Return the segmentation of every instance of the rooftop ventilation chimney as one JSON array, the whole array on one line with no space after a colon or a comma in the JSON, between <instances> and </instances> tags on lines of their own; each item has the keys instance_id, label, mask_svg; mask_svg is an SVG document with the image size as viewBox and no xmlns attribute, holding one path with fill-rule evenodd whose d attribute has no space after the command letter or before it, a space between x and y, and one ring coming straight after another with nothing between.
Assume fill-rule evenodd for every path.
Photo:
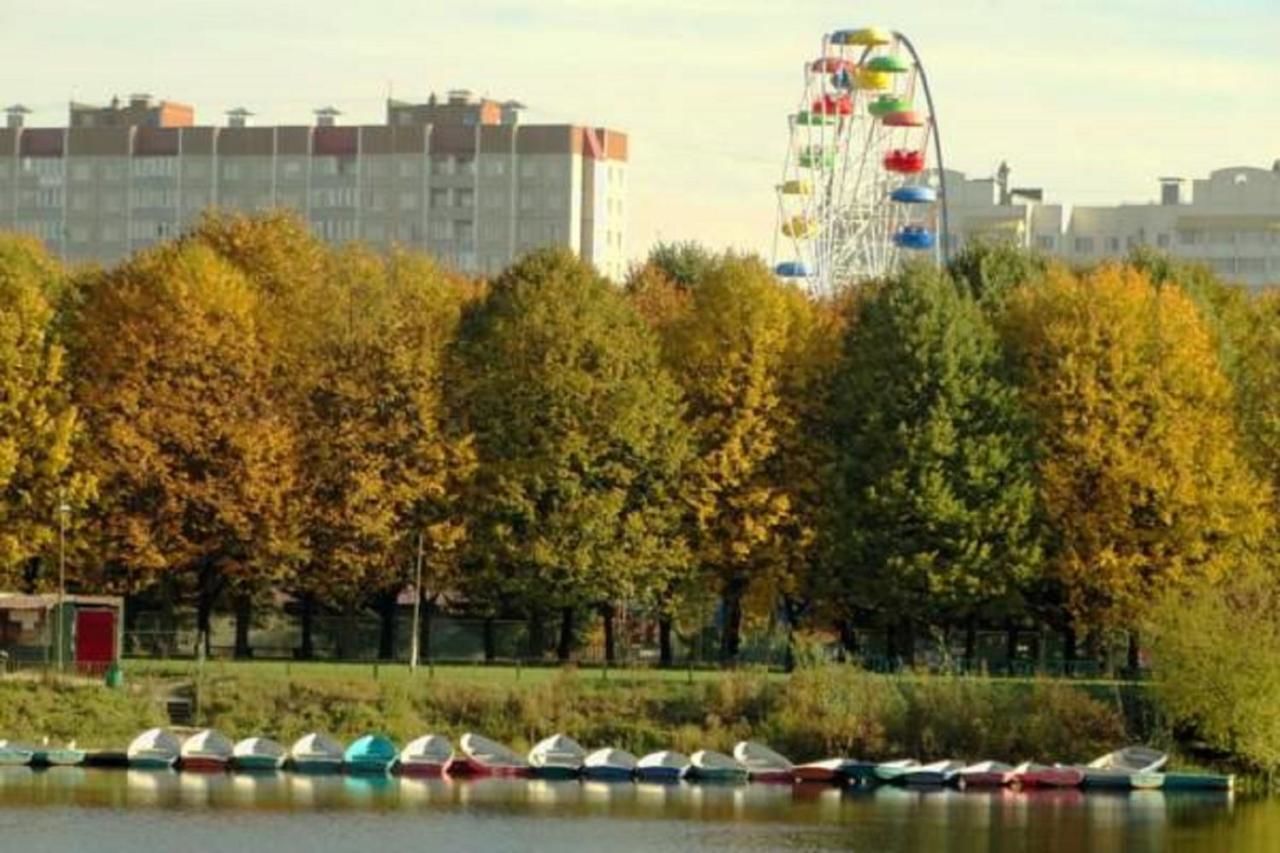
<instances>
[{"instance_id":1,"label":"rooftop ventilation chimney","mask_svg":"<svg viewBox=\"0 0 1280 853\"><path fill-rule=\"evenodd\" d=\"M999 205L1004 206L1009 205L1011 201L1009 187L1009 178L1011 173L1011 169L1006 161L1002 161L997 170L996 177L996 183L999 189L999 196L998 201Z\"/></svg>"},{"instance_id":2,"label":"rooftop ventilation chimney","mask_svg":"<svg viewBox=\"0 0 1280 853\"><path fill-rule=\"evenodd\" d=\"M337 117L341 115L342 112L331 106L327 106L314 111L316 118L316 126L321 127L331 127L335 125Z\"/></svg>"},{"instance_id":3,"label":"rooftop ventilation chimney","mask_svg":"<svg viewBox=\"0 0 1280 853\"><path fill-rule=\"evenodd\" d=\"M1161 206L1176 206L1184 203L1183 195L1185 180L1178 177L1165 177L1160 179L1161 187Z\"/></svg>"},{"instance_id":4,"label":"rooftop ventilation chimney","mask_svg":"<svg viewBox=\"0 0 1280 853\"><path fill-rule=\"evenodd\" d=\"M152 95L145 93L136 93L129 96L129 107L137 109L149 109L152 104Z\"/></svg>"},{"instance_id":5,"label":"rooftop ventilation chimney","mask_svg":"<svg viewBox=\"0 0 1280 853\"><path fill-rule=\"evenodd\" d=\"M447 102L451 105L465 105L472 102L472 92L468 89L454 89L447 92Z\"/></svg>"},{"instance_id":6,"label":"rooftop ventilation chimney","mask_svg":"<svg viewBox=\"0 0 1280 853\"><path fill-rule=\"evenodd\" d=\"M20 104L15 104L5 109L7 119L6 124L7 128L12 129L19 129L23 127L24 123L24 117L32 111Z\"/></svg>"},{"instance_id":7,"label":"rooftop ventilation chimney","mask_svg":"<svg viewBox=\"0 0 1280 853\"><path fill-rule=\"evenodd\" d=\"M255 114L243 107L237 107L226 112L227 120L227 126L233 128L242 128L248 126L248 120Z\"/></svg>"}]
</instances>

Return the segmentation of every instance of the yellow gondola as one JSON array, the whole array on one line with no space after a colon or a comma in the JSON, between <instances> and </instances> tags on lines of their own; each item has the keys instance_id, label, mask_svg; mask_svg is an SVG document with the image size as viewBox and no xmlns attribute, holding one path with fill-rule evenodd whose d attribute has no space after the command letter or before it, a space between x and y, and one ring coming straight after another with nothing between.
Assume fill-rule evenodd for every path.
<instances>
[{"instance_id":1,"label":"yellow gondola","mask_svg":"<svg viewBox=\"0 0 1280 853\"><path fill-rule=\"evenodd\" d=\"M820 228L814 220L801 216L796 216L782 224L782 233L786 236L801 239L806 239L815 236Z\"/></svg>"},{"instance_id":2,"label":"yellow gondola","mask_svg":"<svg viewBox=\"0 0 1280 853\"><path fill-rule=\"evenodd\" d=\"M888 45L892 42L892 33L882 28L875 27L836 31L831 38L831 43L839 45L853 45L867 47L876 47Z\"/></svg>"},{"instance_id":3,"label":"yellow gondola","mask_svg":"<svg viewBox=\"0 0 1280 853\"><path fill-rule=\"evenodd\" d=\"M873 70L869 68L862 68L857 72L856 83L858 88L867 91L886 91L892 87L893 75L887 72Z\"/></svg>"},{"instance_id":4,"label":"yellow gondola","mask_svg":"<svg viewBox=\"0 0 1280 853\"><path fill-rule=\"evenodd\" d=\"M810 195L813 190L809 181L801 180L788 180L779 186L780 193L787 195Z\"/></svg>"}]
</instances>

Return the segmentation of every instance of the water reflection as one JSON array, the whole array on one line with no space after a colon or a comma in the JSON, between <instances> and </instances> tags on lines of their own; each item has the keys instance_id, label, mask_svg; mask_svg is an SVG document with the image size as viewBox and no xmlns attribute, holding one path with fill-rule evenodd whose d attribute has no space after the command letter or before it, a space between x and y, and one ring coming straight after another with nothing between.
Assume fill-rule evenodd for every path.
<instances>
[{"instance_id":1,"label":"water reflection","mask_svg":"<svg viewBox=\"0 0 1280 853\"><path fill-rule=\"evenodd\" d=\"M617 827L610 853L639 848L630 842L672 840L666 849L707 848L720 843L744 849L786 848L915 850L920 849L1154 851L1173 847L1202 853L1221 850L1266 850L1280 831L1280 801L1237 801L1229 794L981 790L843 789L824 785L672 784L499 779L458 780L275 773L247 774L181 774L168 770L48 769L0 767L0 824L38 827L41 813L49 815L54 834L66 815L47 806L110 809L99 814L124 814L131 809L148 809L156 820L190 821L200 814L239 810L256 812L255 821L276 821L306 835L317 816L338 813L382 832L404 820L403 831L421 832L419 820L463 822L471 833L477 824L510 840L532 831L524 821L537 817L538 832L567 832L565 843L539 836L543 843L566 852L599 848L599 823L581 819L608 819ZM594 825L593 846L571 838ZM302 848L317 851L332 849L322 837ZM219 827L245 825L245 821L205 818ZM4 817L12 809L26 809L21 821ZM522 849L495 843L491 849Z\"/></svg>"}]
</instances>

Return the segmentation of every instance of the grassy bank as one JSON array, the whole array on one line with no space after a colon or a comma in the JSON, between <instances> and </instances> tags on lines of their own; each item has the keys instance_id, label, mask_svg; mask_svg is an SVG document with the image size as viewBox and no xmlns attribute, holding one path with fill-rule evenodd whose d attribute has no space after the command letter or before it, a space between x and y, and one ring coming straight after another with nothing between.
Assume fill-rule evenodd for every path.
<instances>
[{"instance_id":1,"label":"grassy bank","mask_svg":"<svg viewBox=\"0 0 1280 853\"><path fill-rule=\"evenodd\" d=\"M196 724L213 726L234 737L265 734L287 741L316 728L347 739L377 729L402 742L430 730L456 736L473 729L521 748L554 731L567 731L587 745L617 745L639 753L656 749L730 748L736 740L751 738L768 742L799 759L846 755L873 758L908 755L1080 760L1098 755L1130 739L1146 737L1141 690L1045 681L1008 681L961 677L882 676L842 666L816 667L785 676L751 672L694 673L618 673L606 679L598 672L540 669L517 672L464 667L408 678L403 668L382 669L376 681L367 669L241 666L209 666L197 680L180 664L141 670L134 666L124 692L44 683L0 683L0 737L75 737L83 744L122 747L134 732L161 719L164 697L175 692L195 698Z\"/></svg>"}]
</instances>

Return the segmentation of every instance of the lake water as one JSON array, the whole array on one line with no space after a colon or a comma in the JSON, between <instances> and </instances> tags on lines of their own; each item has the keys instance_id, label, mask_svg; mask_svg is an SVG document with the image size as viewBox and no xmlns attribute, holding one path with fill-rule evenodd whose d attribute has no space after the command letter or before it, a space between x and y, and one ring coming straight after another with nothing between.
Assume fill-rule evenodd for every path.
<instances>
[{"instance_id":1,"label":"lake water","mask_svg":"<svg viewBox=\"0 0 1280 853\"><path fill-rule=\"evenodd\" d=\"M775 785L651 785L505 780L456 781L306 776L291 774L233 775L67 768L0 768L0 850L26 852L87 850L111 853L150 851L307 851L552 851L556 853L713 850L926 851L1192 851L1280 851L1280 801L1216 794L1038 792L914 791L885 787L867 790Z\"/></svg>"}]
</instances>

